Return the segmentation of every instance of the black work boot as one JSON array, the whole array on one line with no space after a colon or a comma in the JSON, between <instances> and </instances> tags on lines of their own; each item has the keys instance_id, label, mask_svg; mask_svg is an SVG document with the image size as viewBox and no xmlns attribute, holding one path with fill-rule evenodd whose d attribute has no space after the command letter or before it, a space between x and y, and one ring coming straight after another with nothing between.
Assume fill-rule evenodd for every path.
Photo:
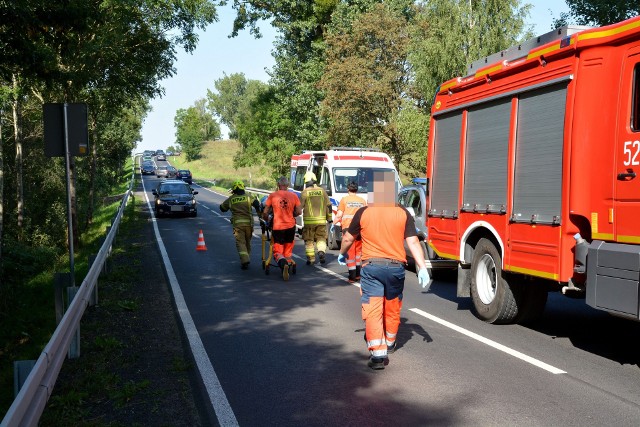
<instances>
[{"instance_id":1,"label":"black work boot","mask_svg":"<svg viewBox=\"0 0 640 427\"><path fill-rule=\"evenodd\" d=\"M324 264L326 262L325 253L326 252L320 251L318 253L319 259L321 264Z\"/></svg>"},{"instance_id":2,"label":"black work boot","mask_svg":"<svg viewBox=\"0 0 640 427\"><path fill-rule=\"evenodd\" d=\"M355 283L357 280L356 275L356 271L354 270L349 270L348 273L348 279L349 283Z\"/></svg>"}]
</instances>

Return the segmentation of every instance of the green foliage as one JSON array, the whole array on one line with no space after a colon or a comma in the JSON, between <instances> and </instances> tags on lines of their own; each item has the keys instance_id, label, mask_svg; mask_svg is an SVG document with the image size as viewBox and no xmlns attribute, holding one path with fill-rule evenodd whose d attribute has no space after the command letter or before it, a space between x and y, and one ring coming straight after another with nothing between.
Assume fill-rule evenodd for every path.
<instances>
[{"instance_id":1,"label":"green foliage","mask_svg":"<svg viewBox=\"0 0 640 427\"><path fill-rule=\"evenodd\" d=\"M559 26L565 25L571 21L575 22L579 25L598 26L602 26L616 23L630 18L640 14L640 5L637 1L621 0L565 0L570 9L569 14L561 14L560 18L554 22Z\"/></svg>"},{"instance_id":2,"label":"green foliage","mask_svg":"<svg viewBox=\"0 0 640 427\"><path fill-rule=\"evenodd\" d=\"M235 73L228 76L225 73L223 78L216 80L214 84L217 91L217 93L207 90L208 107L211 112L220 118L221 122L225 124L229 129L229 138L237 138L236 124L241 110L246 109L251 100L250 96L246 93L248 83L243 73Z\"/></svg>"},{"instance_id":3,"label":"green foliage","mask_svg":"<svg viewBox=\"0 0 640 427\"><path fill-rule=\"evenodd\" d=\"M176 131L176 143L180 145L188 161L191 161L200 158L202 148L205 142L212 139L220 139L221 135L220 127L213 117L205 108L205 99L197 100L194 106L184 109L179 109L176 113L174 120Z\"/></svg>"},{"instance_id":4,"label":"green foliage","mask_svg":"<svg viewBox=\"0 0 640 427\"><path fill-rule=\"evenodd\" d=\"M466 75L466 70L469 63L514 45L519 41L530 37L531 33L526 31L524 18L528 16L530 5L520 6L520 0L431 0L420 8L412 37L412 46L408 57L415 71L417 89L425 100L432 100L440 84L454 77Z\"/></svg>"},{"instance_id":5,"label":"green foliage","mask_svg":"<svg viewBox=\"0 0 640 427\"><path fill-rule=\"evenodd\" d=\"M391 154L398 167L405 156L416 151L418 141L403 139L398 127L398 119L403 108L412 108L411 101L407 94L411 93L411 75L407 58L409 42L409 23L403 14L382 4L377 4L368 11L357 17L348 28L331 32L327 38L326 69L320 81L320 88L324 90L321 113L329 122L327 137L331 145L342 146L376 146Z\"/></svg>"}]
</instances>

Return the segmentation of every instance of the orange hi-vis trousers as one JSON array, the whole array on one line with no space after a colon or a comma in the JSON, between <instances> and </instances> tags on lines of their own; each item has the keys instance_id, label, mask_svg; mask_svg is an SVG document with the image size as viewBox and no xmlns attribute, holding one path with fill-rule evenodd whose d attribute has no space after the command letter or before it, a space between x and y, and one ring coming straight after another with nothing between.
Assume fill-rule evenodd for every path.
<instances>
[{"instance_id":1,"label":"orange hi-vis trousers","mask_svg":"<svg viewBox=\"0 0 640 427\"><path fill-rule=\"evenodd\" d=\"M361 294L362 317L365 322L366 337L368 348L372 356L378 358L385 358L387 354L387 347L395 344L400 322L400 315L402 303L405 274L405 270L403 264L392 264L388 265L373 263L363 266L361 273Z\"/></svg>"},{"instance_id":2,"label":"orange hi-vis trousers","mask_svg":"<svg viewBox=\"0 0 640 427\"><path fill-rule=\"evenodd\" d=\"M284 230L273 230L273 256L276 263L278 263L282 258L286 259L290 264L292 261L292 252L294 247L295 231L295 225L293 228Z\"/></svg>"},{"instance_id":3,"label":"orange hi-vis trousers","mask_svg":"<svg viewBox=\"0 0 640 427\"><path fill-rule=\"evenodd\" d=\"M347 264L348 270L355 270L357 266L361 266L362 244L362 240L354 240L353 244L352 244L347 253L347 258L346 262Z\"/></svg>"}]
</instances>

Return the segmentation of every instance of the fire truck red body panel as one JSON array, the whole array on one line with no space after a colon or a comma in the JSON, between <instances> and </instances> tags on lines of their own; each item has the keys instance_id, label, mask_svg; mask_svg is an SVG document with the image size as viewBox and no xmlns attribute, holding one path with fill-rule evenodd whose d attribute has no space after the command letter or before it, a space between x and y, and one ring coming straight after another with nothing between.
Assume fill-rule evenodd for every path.
<instances>
[{"instance_id":1,"label":"fire truck red body panel","mask_svg":"<svg viewBox=\"0 0 640 427\"><path fill-rule=\"evenodd\" d=\"M459 260L462 266L471 264L475 245L480 237L491 238L500 252L503 271L551 281L558 284L588 285L597 274L576 270L576 232L589 243L589 259L600 278L606 277L606 268L631 271L628 278L599 280L600 308L638 317L638 280L634 255L640 241L640 175L640 132L640 16L620 23L600 28L581 29L515 55L487 61L467 76L442 83L432 107L427 164L429 183L429 215L427 222L429 244L440 257ZM605 301L604 292L613 292L612 300L635 299L630 304Z\"/></svg>"}]
</instances>

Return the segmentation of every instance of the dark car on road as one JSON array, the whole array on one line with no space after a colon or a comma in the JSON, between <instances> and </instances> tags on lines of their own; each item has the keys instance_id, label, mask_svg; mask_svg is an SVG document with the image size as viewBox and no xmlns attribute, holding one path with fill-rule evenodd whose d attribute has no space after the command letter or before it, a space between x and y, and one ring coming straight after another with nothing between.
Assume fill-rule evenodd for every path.
<instances>
[{"instance_id":1,"label":"dark car on road","mask_svg":"<svg viewBox=\"0 0 640 427\"><path fill-rule=\"evenodd\" d=\"M141 167L141 174L144 175L151 175L155 174L155 167L152 165L154 164L144 163Z\"/></svg>"},{"instance_id":2,"label":"dark car on road","mask_svg":"<svg viewBox=\"0 0 640 427\"><path fill-rule=\"evenodd\" d=\"M180 179L190 184L192 184L192 175L190 171L191 170L178 170L176 175L176 179Z\"/></svg>"},{"instance_id":3,"label":"dark car on road","mask_svg":"<svg viewBox=\"0 0 640 427\"><path fill-rule=\"evenodd\" d=\"M155 197L154 205L156 216L160 217L164 215L183 214L189 215L193 217L197 217L197 203L195 197L198 192L193 190L190 185L180 180L163 180L152 192Z\"/></svg>"}]
</instances>

